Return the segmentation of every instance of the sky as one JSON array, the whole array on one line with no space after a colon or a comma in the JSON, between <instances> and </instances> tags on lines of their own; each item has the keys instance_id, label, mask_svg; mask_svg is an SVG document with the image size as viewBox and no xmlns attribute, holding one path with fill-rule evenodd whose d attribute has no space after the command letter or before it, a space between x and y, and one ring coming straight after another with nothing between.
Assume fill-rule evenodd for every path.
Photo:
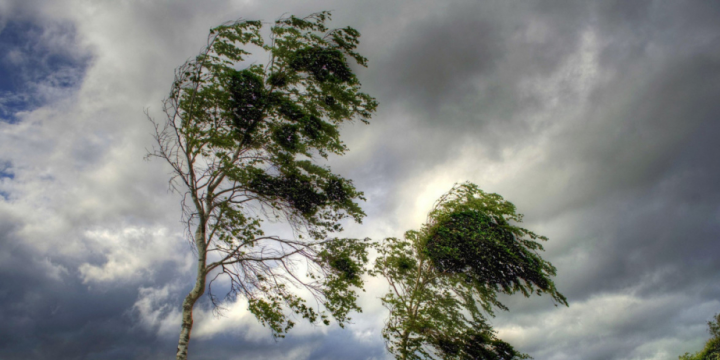
<instances>
[{"instance_id":1,"label":"sky","mask_svg":"<svg viewBox=\"0 0 720 360\"><path fill-rule=\"evenodd\" d=\"M557 266L556 286L568 299L569 307L555 307L549 297L504 297L510 310L490 319L500 337L538 360L663 360L701 349L708 336L705 324L720 308L720 135L720 4L710 1L545 1L411 0L317 1L245 0L174 1L0 0L0 359L173 359L179 331L179 305L194 281L193 254L182 230L179 195L168 191L169 167L160 161L142 159L153 145L152 128L144 113L161 119L162 101L170 89L174 69L203 49L209 28L239 18L272 21L284 14L303 16L320 10L333 10L332 27L352 26L362 33L359 52L369 59L369 67L356 70L366 92L376 97L380 105L369 126L356 121L341 128L349 153L328 161L333 170L349 178L366 194L364 224L347 226L346 236L379 239L420 227L433 202L456 183L470 181L513 202L525 217L524 226L550 239L542 256ZM242 298L216 316L206 300L196 310L190 359L390 359L380 333L387 314L378 299L388 290L382 279L369 279L360 300L363 310L346 329L299 324L286 339L275 341L248 311Z\"/></svg>"}]
</instances>

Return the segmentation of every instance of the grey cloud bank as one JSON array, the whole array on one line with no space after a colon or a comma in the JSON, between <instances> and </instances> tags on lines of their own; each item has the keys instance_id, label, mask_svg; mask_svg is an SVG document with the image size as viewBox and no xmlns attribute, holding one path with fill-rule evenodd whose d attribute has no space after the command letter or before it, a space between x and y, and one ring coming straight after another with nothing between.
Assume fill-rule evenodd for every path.
<instances>
[{"instance_id":1,"label":"grey cloud bank","mask_svg":"<svg viewBox=\"0 0 720 360\"><path fill-rule=\"evenodd\" d=\"M234 18L273 20L283 13L302 15L325 9L334 9L333 25L356 27L362 34L361 53L370 59L370 68L357 70L367 92L379 98L380 110L369 126L354 123L343 130L350 153L330 161L332 167L353 180L368 196L364 225L348 227L347 236L381 238L419 227L434 200L457 182L469 180L514 202L526 217L526 226L550 238L543 255L558 267L557 287L569 298L570 308L554 308L549 298L508 297L510 312L499 312L493 322L502 338L538 359L675 359L684 352L699 350L706 336L705 321L720 310L720 189L720 120L720 5L702 1L536 1L532 2L458 1L337 2L229 1L164 3L0 0L0 39L21 24L34 31L31 44L14 44L40 59L58 52L73 61L26 67L17 88L39 102L24 108L4 107L0 126L0 359L171 359L180 322L176 310L191 282L192 262L180 221L177 196L167 192L167 170L161 162L141 160L152 141L143 108L160 117L160 104L172 80L172 70L203 47L208 28ZM190 355L198 359L386 359L380 329L386 314L378 303L386 285L376 279L361 300L367 309L347 329L301 326L286 339L275 343L239 303L229 305L223 317L215 317L205 302ZM3 72L17 71L11 55L2 51ZM3 87L0 107L21 91Z\"/></svg>"}]
</instances>

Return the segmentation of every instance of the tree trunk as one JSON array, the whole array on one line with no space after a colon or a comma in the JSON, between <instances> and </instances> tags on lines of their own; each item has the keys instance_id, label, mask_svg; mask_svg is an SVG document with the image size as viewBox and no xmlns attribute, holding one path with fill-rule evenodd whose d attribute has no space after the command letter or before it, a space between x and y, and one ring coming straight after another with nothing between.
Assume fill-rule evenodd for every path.
<instances>
[{"instance_id":1,"label":"tree trunk","mask_svg":"<svg viewBox=\"0 0 720 360\"><path fill-rule=\"evenodd\" d=\"M406 328L404 331L402 338L401 347L401 360L406 360L408 356L408 348L409 330Z\"/></svg>"},{"instance_id":2,"label":"tree trunk","mask_svg":"<svg viewBox=\"0 0 720 360\"><path fill-rule=\"evenodd\" d=\"M414 327L417 317L421 299L416 300L415 298L418 294L418 291L422 280L424 281L422 269L424 262L424 258L421 257L417 272L415 281L416 281L413 291L410 298L410 303L408 307L408 315L410 316L404 330L401 345L401 353L402 357L401 360L406 360L409 355L408 345L410 333L410 329Z\"/></svg>"},{"instance_id":3,"label":"tree trunk","mask_svg":"<svg viewBox=\"0 0 720 360\"><path fill-rule=\"evenodd\" d=\"M176 360L187 360L188 346L190 340L193 323L192 311L197 300L204 294L206 278L206 259L207 251L205 241L205 225L201 222L196 231L195 240L198 253L198 262L196 282L194 287L184 300L182 306L182 322L176 356Z\"/></svg>"}]
</instances>

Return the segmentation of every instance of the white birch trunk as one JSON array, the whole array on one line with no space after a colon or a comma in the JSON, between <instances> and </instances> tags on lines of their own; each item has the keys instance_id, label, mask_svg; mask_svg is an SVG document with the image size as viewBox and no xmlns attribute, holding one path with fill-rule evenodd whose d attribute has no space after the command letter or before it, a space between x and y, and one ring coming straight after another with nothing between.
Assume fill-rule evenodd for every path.
<instances>
[{"instance_id":1,"label":"white birch trunk","mask_svg":"<svg viewBox=\"0 0 720 360\"><path fill-rule=\"evenodd\" d=\"M196 231L195 240L198 253L198 262L196 282L194 287L184 300L182 306L182 322L176 356L176 360L187 360L188 346L190 340L193 323L193 318L192 314L193 308L197 300L204 294L206 278L206 259L207 251L205 241L205 224L201 221Z\"/></svg>"}]
</instances>

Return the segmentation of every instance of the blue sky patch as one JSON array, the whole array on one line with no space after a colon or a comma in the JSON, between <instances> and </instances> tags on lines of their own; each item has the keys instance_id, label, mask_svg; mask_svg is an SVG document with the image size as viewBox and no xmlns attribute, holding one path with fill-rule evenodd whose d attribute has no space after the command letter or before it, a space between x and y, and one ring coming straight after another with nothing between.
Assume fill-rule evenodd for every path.
<instances>
[{"instance_id":1,"label":"blue sky patch","mask_svg":"<svg viewBox=\"0 0 720 360\"><path fill-rule=\"evenodd\" d=\"M15 176L13 171L12 170L11 165L8 161L7 163L0 163L0 180L4 178L7 178L14 179Z\"/></svg>"},{"instance_id":2,"label":"blue sky patch","mask_svg":"<svg viewBox=\"0 0 720 360\"><path fill-rule=\"evenodd\" d=\"M16 116L18 112L32 110L54 100L49 94L58 92L48 91L54 89L69 89L81 84L90 56L78 47L74 26L66 24L45 24L41 25L28 21L10 21L0 31L0 121L13 122L19 121Z\"/></svg>"},{"instance_id":3,"label":"blue sky patch","mask_svg":"<svg viewBox=\"0 0 720 360\"><path fill-rule=\"evenodd\" d=\"M4 163L0 162L0 182L2 182L6 178L11 180L14 179L15 175L13 171L12 170L11 163L9 162ZM7 192L0 190L0 197L2 197L6 200L10 199L9 198L9 194Z\"/></svg>"}]
</instances>

